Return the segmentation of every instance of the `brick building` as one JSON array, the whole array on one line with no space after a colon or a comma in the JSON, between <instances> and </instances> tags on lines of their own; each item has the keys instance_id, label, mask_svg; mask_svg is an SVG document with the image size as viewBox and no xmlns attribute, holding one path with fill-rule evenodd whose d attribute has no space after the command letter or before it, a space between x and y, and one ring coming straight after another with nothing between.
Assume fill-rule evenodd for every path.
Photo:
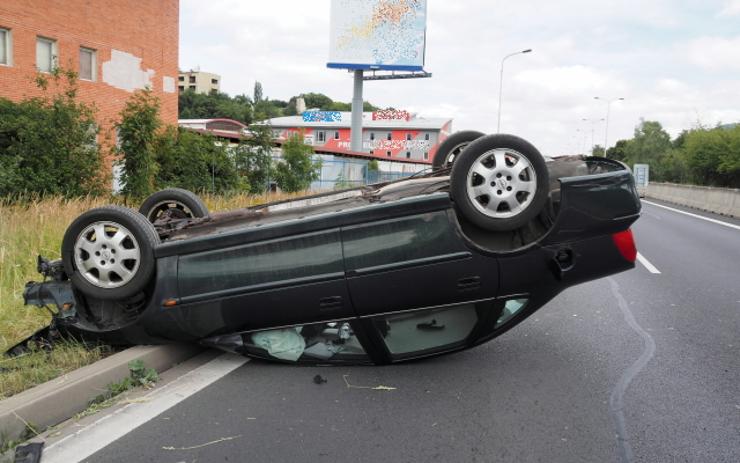
<instances>
[{"instance_id":1,"label":"brick building","mask_svg":"<svg viewBox=\"0 0 740 463\"><path fill-rule=\"evenodd\" d=\"M55 66L79 72L79 99L84 102L94 104L98 111L97 118L101 129L100 142L104 143L120 111L135 90L149 87L161 102L161 115L164 123L177 125L178 101L177 87L178 71L179 16L179 0L1 0L0 5L0 96L15 101L42 94L33 82L37 72L47 72Z\"/></svg>"}]
</instances>

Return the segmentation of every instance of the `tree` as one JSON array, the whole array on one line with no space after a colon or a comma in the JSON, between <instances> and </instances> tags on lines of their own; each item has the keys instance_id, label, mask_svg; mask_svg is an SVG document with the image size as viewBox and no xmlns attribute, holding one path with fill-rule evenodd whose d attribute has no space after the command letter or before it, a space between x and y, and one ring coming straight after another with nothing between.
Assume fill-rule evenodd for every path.
<instances>
[{"instance_id":1,"label":"tree","mask_svg":"<svg viewBox=\"0 0 740 463\"><path fill-rule=\"evenodd\" d=\"M279 186L283 191L290 192L295 192L308 189L312 181L319 179L319 171L321 167L320 161L313 161L312 158L313 151L312 147L304 143L301 135L295 133L284 143L282 148L283 156L282 160L275 167L275 177Z\"/></svg>"},{"instance_id":2,"label":"tree","mask_svg":"<svg viewBox=\"0 0 740 463\"><path fill-rule=\"evenodd\" d=\"M126 104L121 114L121 119L116 125L119 143L116 151L122 158L120 162L123 168L121 177L122 191L127 197L142 198L152 193L155 186L155 177L157 173L157 166L154 147L158 130L162 127L159 115L160 104L158 98L154 96L150 89L136 91Z\"/></svg>"},{"instance_id":3,"label":"tree","mask_svg":"<svg viewBox=\"0 0 740 463\"><path fill-rule=\"evenodd\" d=\"M624 161L626 157L626 147L628 143L628 140L620 140L616 142L615 146L608 149L606 153L607 158L619 161Z\"/></svg>"},{"instance_id":4,"label":"tree","mask_svg":"<svg viewBox=\"0 0 740 463\"><path fill-rule=\"evenodd\" d=\"M44 93L43 97L26 99L17 103L0 98L0 195L5 196L31 193L76 196L99 194L104 191L101 153L96 141L98 132L95 120L95 112L92 107L77 101L77 76L75 72L58 68L48 75L38 74L36 84Z\"/></svg>"},{"instance_id":5,"label":"tree","mask_svg":"<svg viewBox=\"0 0 740 463\"><path fill-rule=\"evenodd\" d=\"M740 126L728 129L718 128L707 130L698 129L690 131L686 134L684 147L687 165L691 173L692 181L705 185L712 185L734 187L740 187Z\"/></svg>"},{"instance_id":6,"label":"tree","mask_svg":"<svg viewBox=\"0 0 740 463\"><path fill-rule=\"evenodd\" d=\"M235 164L226 146L210 136L190 131L182 128L169 127L158 136L156 142L156 160L159 166L156 177L156 184L158 189L177 187L199 192L226 193L240 189L241 184Z\"/></svg>"},{"instance_id":7,"label":"tree","mask_svg":"<svg viewBox=\"0 0 740 463\"><path fill-rule=\"evenodd\" d=\"M260 103L263 99L263 91L262 84L258 81L256 81L254 86L253 95L253 100L255 104Z\"/></svg>"},{"instance_id":8,"label":"tree","mask_svg":"<svg viewBox=\"0 0 740 463\"><path fill-rule=\"evenodd\" d=\"M602 157L604 156L604 148L600 145L596 144L592 149L591 156Z\"/></svg>"},{"instance_id":9,"label":"tree","mask_svg":"<svg viewBox=\"0 0 740 463\"><path fill-rule=\"evenodd\" d=\"M242 142L234 151L234 156L239 175L244 179L250 193L259 194L263 193L268 190L269 186L270 177L272 173L272 153L273 147L272 132L270 127L266 125L255 125L250 127L251 137Z\"/></svg>"},{"instance_id":10,"label":"tree","mask_svg":"<svg viewBox=\"0 0 740 463\"><path fill-rule=\"evenodd\" d=\"M253 119L252 101L246 95L238 95L232 98L228 94L214 92L207 94L199 94L192 90L189 90L179 93L179 119L222 118L233 119L248 125Z\"/></svg>"},{"instance_id":11,"label":"tree","mask_svg":"<svg viewBox=\"0 0 740 463\"><path fill-rule=\"evenodd\" d=\"M629 164L640 163L654 163L667 153L671 147L671 142L669 134L664 130L659 122L642 120L640 124L635 129L634 136L630 143L625 147L626 155Z\"/></svg>"}]
</instances>

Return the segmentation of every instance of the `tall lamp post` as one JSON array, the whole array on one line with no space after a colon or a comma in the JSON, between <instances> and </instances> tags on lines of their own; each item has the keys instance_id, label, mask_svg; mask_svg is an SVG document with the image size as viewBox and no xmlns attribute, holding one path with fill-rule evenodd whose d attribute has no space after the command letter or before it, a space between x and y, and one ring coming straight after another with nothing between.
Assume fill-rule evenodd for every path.
<instances>
[{"instance_id":1,"label":"tall lamp post","mask_svg":"<svg viewBox=\"0 0 740 463\"><path fill-rule=\"evenodd\" d=\"M504 64L507 59L515 55L524 54L532 52L532 49L527 49L521 51L515 52L507 55L501 60L500 75L499 102L498 113L497 133L500 133L501 114L502 104L503 74L504 76Z\"/></svg>"},{"instance_id":2,"label":"tall lamp post","mask_svg":"<svg viewBox=\"0 0 740 463\"><path fill-rule=\"evenodd\" d=\"M626 98L620 97L609 99L605 99L601 97L597 96L594 99L608 102L607 103L606 121L605 132L604 155L605 158L606 156L608 137L609 119L610 111L610 107L613 102L618 101L622 101Z\"/></svg>"}]
</instances>

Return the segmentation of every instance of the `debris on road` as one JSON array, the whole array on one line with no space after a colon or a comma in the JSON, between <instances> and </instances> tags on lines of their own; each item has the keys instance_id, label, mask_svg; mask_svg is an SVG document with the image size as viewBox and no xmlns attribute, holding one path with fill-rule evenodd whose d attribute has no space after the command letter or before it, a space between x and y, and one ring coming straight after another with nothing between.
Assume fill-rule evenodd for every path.
<instances>
[{"instance_id":1,"label":"debris on road","mask_svg":"<svg viewBox=\"0 0 740 463\"><path fill-rule=\"evenodd\" d=\"M235 436L223 437L213 441L198 445L189 447L181 447L165 446L161 448L164 450L169 450L173 451L178 450L191 450L201 448L219 443L236 439L242 437L242 435Z\"/></svg>"},{"instance_id":2,"label":"debris on road","mask_svg":"<svg viewBox=\"0 0 740 463\"><path fill-rule=\"evenodd\" d=\"M381 391L390 391L398 389L395 387L380 385L374 387L368 386L363 386L353 385L349 383L348 379L349 375L342 375L343 379L347 387L347 388L366 389Z\"/></svg>"},{"instance_id":3,"label":"debris on road","mask_svg":"<svg viewBox=\"0 0 740 463\"><path fill-rule=\"evenodd\" d=\"M41 460L44 444L44 442L36 442L16 447L14 463L39 463Z\"/></svg>"}]
</instances>

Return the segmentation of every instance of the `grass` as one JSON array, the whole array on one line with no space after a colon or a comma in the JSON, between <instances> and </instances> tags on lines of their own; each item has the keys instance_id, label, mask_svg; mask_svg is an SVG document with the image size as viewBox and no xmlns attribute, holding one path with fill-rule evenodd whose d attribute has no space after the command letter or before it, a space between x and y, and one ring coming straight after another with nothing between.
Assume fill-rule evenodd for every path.
<instances>
[{"instance_id":1,"label":"grass","mask_svg":"<svg viewBox=\"0 0 740 463\"><path fill-rule=\"evenodd\" d=\"M91 401L87 409L75 415L74 419L78 420L84 417L98 412L115 404L118 400L119 395L137 387L143 387L148 389L154 386L159 379L156 370L146 367L142 360L135 360L128 363L130 375L119 382L108 384L104 393L98 396Z\"/></svg>"},{"instance_id":2,"label":"grass","mask_svg":"<svg viewBox=\"0 0 740 463\"><path fill-rule=\"evenodd\" d=\"M36 272L36 256L40 254L51 259L59 259L62 238L67 227L75 218L88 209L122 201L108 198L89 198L68 199L54 197L30 199L11 202L0 198L0 354L49 323L51 317L46 310L23 306L22 294L27 281L38 280L42 277ZM28 388L95 361L107 354L106 348L100 347L89 349L74 341L61 344L50 353L38 350L18 359L0 359L0 400ZM203 198L210 210L214 212L239 208L297 196L283 194L259 196L241 194L228 196L205 195Z\"/></svg>"},{"instance_id":3,"label":"grass","mask_svg":"<svg viewBox=\"0 0 740 463\"><path fill-rule=\"evenodd\" d=\"M112 351L110 347L99 345L86 348L77 341L64 341L57 343L51 351L36 350L12 359L0 359L0 400L29 388L55 378L75 369L89 364L107 355Z\"/></svg>"}]
</instances>

